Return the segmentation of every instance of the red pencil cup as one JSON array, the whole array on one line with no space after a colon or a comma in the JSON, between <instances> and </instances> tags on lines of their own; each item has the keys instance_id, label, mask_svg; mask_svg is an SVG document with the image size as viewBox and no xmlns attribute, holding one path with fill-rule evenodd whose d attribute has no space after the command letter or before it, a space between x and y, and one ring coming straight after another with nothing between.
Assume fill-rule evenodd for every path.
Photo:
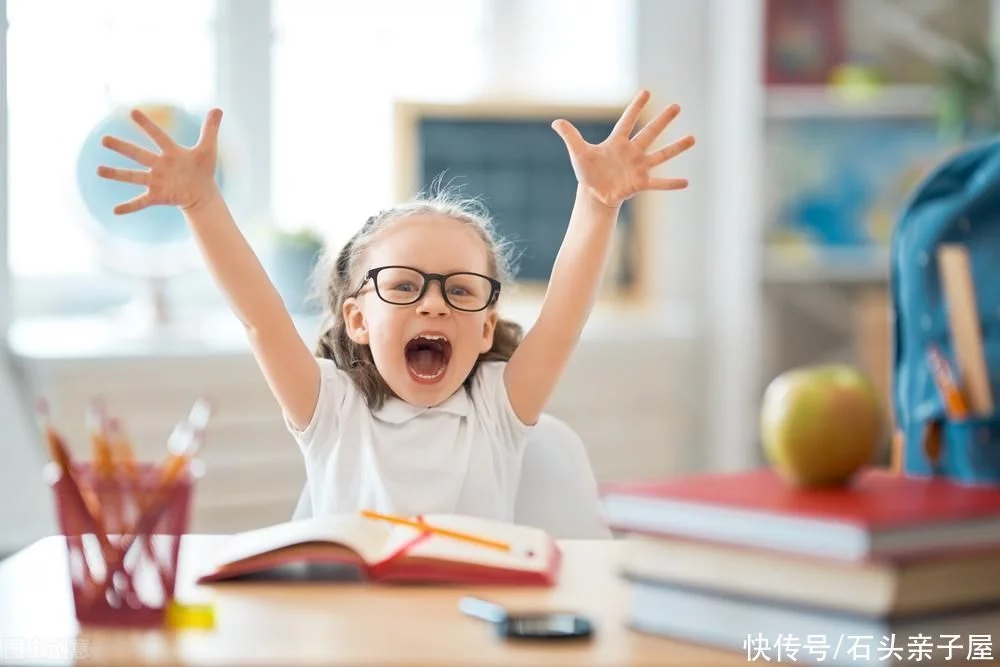
<instances>
[{"instance_id":1,"label":"red pencil cup","mask_svg":"<svg viewBox=\"0 0 1000 667\"><path fill-rule=\"evenodd\" d=\"M194 479L189 471L164 486L162 469L154 464L138 463L130 474L100 475L90 463L73 465L72 475L66 475L53 468L50 483L54 493L61 530L66 540L68 565L77 619L81 625L132 627L154 627L163 625L167 608L174 598L180 540L187 530Z\"/></svg>"}]
</instances>

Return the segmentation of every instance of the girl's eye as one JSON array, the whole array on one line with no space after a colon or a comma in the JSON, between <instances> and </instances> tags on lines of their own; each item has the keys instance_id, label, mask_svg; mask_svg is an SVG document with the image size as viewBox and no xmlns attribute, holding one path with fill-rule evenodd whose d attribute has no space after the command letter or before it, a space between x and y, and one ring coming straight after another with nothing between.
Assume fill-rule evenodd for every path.
<instances>
[{"instance_id":1,"label":"girl's eye","mask_svg":"<svg viewBox=\"0 0 1000 667\"><path fill-rule=\"evenodd\" d=\"M416 287L411 283L406 282L402 283L398 283L392 286L391 290L398 291L412 291Z\"/></svg>"},{"instance_id":2,"label":"girl's eye","mask_svg":"<svg viewBox=\"0 0 1000 667\"><path fill-rule=\"evenodd\" d=\"M466 288L462 287L455 287L450 290L451 294L455 296L468 296L469 292Z\"/></svg>"}]
</instances>

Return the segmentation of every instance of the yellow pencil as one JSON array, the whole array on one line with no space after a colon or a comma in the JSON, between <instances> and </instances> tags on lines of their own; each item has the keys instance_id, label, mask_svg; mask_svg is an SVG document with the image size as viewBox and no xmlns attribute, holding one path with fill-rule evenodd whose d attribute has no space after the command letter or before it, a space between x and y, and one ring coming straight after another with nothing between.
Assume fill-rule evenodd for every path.
<instances>
[{"instance_id":1,"label":"yellow pencil","mask_svg":"<svg viewBox=\"0 0 1000 667\"><path fill-rule=\"evenodd\" d=\"M510 547L507 543L434 526L405 518L382 514L369 510L363 510L362 515L369 518L385 521L414 528L423 531L455 539L469 542L504 551L510 551Z\"/></svg>"}]
</instances>

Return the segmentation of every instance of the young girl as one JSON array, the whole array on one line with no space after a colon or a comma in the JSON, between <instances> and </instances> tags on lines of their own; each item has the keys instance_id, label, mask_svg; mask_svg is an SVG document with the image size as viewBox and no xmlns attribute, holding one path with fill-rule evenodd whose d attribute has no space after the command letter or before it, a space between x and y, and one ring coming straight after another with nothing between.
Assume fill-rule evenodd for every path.
<instances>
[{"instance_id":1,"label":"young girl","mask_svg":"<svg viewBox=\"0 0 1000 667\"><path fill-rule=\"evenodd\" d=\"M160 149L158 153L109 135L102 145L135 161L145 169L97 168L101 177L146 186L143 194L114 208L115 214L128 214L156 204L181 207L210 271L243 324L256 359L302 451L314 513L348 513L365 509L407 515L446 511L512 521L523 446L557 384L594 304L621 203L641 191L685 189L687 180L653 177L652 170L695 144L691 135L654 151L653 143L680 111L677 105L669 106L631 137L649 93L643 90L631 101L606 141L591 146L566 119L551 124L565 143L578 183L574 207L537 322L521 340L521 328L498 317L497 300L509 278L505 256L487 217L470 207L443 197L416 200L370 217L324 271L327 323L315 355L303 342L280 297L232 217L214 181L221 110L209 112L198 145L182 148L138 109L131 116Z\"/></svg>"}]
</instances>

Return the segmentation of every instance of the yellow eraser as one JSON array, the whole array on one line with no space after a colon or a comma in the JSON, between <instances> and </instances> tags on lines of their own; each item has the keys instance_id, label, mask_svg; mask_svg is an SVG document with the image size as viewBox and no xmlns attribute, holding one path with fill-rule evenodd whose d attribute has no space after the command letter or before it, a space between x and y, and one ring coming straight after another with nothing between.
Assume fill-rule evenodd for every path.
<instances>
[{"instance_id":1,"label":"yellow eraser","mask_svg":"<svg viewBox=\"0 0 1000 667\"><path fill-rule=\"evenodd\" d=\"M168 627L175 629L214 629L215 621L214 607L210 604L189 604L173 601L168 606L166 613L166 623Z\"/></svg>"}]
</instances>

